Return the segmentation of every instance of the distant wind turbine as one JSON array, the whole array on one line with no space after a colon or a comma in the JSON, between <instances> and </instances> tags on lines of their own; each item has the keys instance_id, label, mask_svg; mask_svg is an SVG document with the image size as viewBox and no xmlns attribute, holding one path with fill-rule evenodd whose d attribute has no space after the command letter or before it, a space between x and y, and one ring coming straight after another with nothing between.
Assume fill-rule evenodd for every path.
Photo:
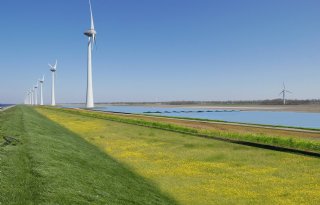
<instances>
[{"instance_id":1,"label":"distant wind turbine","mask_svg":"<svg viewBox=\"0 0 320 205\"><path fill-rule=\"evenodd\" d=\"M44 74L42 78L43 79L39 79L40 85L40 105L44 105L43 100L43 88L44 78Z\"/></svg>"},{"instance_id":2,"label":"distant wind turbine","mask_svg":"<svg viewBox=\"0 0 320 205\"><path fill-rule=\"evenodd\" d=\"M95 44L96 38L96 32L94 26L93 14L92 11L91 0L89 0L90 11L91 21L91 25L90 29L84 32L84 35L88 36L88 48L87 67L87 87L86 106L88 108L90 108L94 107L93 91L92 74L92 55L93 45Z\"/></svg>"},{"instance_id":3,"label":"distant wind turbine","mask_svg":"<svg viewBox=\"0 0 320 205\"><path fill-rule=\"evenodd\" d=\"M56 59L55 65L52 66L51 64L47 64L50 66L50 70L52 73L52 85L51 100L51 105L54 106L56 105L55 100L55 74L57 67L57 61Z\"/></svg>"},{"instance_id":4,"label":"distant wind turbine","mask_svg":"<svg viewBox=\"0 0 320 205\"><path fill-rule=\"evenodd\" d=\"M34 86L31 90L31 105L34 105Z\"/></svg>"},{"instance_id":5,"label":"distant wind turbine","mask_svg":"<svg viewBox=\"0 0 320 205\"><path fill-rule=\"evenodd\" d=\"M29 99L29 105L32 105L32 92L30 88L28 91L29 95L28 93Z\"/></svg>"},{"instance_id":6,"label":"distant wind turbine","mask_svg":"<svg viewBox=\"0 0 320 205\"><path fill-rule=\"evenodd\" d=\"M25 105L29 103L28 102L29 92L27 90L25 97L24 103Z\"/></svg>"},{"instance_id":7,"label":"distant wind turbine","mask_svg":"<svg viewBox=\"0 0 320 205\"><path fill-rule=\"evenodd\" d=\"M34 93L35 105L38 105L38 94L37 96L38 90L37 91L38 87L38 81L37 83L34 87Z\"/></svg>"},{"instance_id":8,"label":"distant wind turbine","mask_svg":"<svg viewBox=\"0 0 320 205\"><path fill-rule=\"evenodd\" d=\"M24 104L28 104L29 96L29 91L27 91L26 94L24 102Z\"/></svg>"},{"instance_id":9,"label":"distant wind turbine","mask_svg":"<svg viewBox=\"0 0 320 205\"><path fill-rule=\"evenodd\" d=\"M284 82L283 85L283 90L278 94L281 95L282 93L283 101L283 105L287 104L286 103L286 93L293 93L291 91L287 90L286 89Z\"/></svg>"}]
</instances>

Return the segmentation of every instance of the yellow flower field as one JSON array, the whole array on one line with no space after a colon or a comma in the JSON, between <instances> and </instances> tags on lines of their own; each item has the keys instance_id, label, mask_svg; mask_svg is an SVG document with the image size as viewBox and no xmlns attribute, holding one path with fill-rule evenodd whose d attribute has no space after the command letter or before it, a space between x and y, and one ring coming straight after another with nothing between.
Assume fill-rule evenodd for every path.
<instances>
[{"instance_id":1,"label":"yellow flower field","mask_svg":"<svg viewBox=\"0 0 320 205\"><path fill-rule=\"evenodd\" d=\"M99 147L109 155L143 177L147 179L182 204L199 204L203 205L208 204L320 204L320 160L315 158L231 144L223 142L149 128L87 117L59 112L52 110L37 108L37 111L82 137L89 142Z\"/></svg>"}]
</instances>

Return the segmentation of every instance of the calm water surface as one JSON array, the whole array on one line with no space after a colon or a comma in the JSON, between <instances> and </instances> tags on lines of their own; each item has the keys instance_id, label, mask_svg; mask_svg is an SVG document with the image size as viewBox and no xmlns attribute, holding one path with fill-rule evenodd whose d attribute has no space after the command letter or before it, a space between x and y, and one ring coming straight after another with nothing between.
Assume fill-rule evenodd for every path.
<instances>
[{"instance_id":1,"label":"calm water surface","mask_svg":"<svg viewBox=\"0 0 320 205\"><path fill-rule=\"evenodd\" d=\"M5 107L13 105L11 104L0 104L0 108L4 108Z\"/></svg>"}]
</instances>

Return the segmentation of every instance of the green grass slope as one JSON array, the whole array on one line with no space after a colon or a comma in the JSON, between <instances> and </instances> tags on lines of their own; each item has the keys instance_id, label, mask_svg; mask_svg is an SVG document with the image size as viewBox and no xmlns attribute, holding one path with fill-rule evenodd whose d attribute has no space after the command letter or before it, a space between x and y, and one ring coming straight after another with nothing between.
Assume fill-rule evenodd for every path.
<instances>
[{"instance_id":1,"label":"green grass slope","mask_svg":"<svg viewBox=\"0 0 320 205\"><path fill-rule=\"evenodd\" d=\"M20 141L17 145L8 145L0 147L0 204L109 204L175 204L176 202L165 194L160 192L152 183L132 172L126 167L70 131L40 115L31 108L22 106L18 106L9 110L0 113L0 144L3 144L3 136L12 136Z\"/></svg>"},{"instance_id":2,"label":"green grass slope","mask_svg":"<svg viewBox=\"0 0 320 205\"><path fill-rule=\"evenodd\" d=\"M152 181L163 191L173 197L179 203L185 205L208 205L217 204L221 205L240 204L275 204L279 205L296 204L320 204L320 158L293 154L228 143L181 133L125 123L96 116L87 116L80 113L61 112L57 109L35 108L39 113L77 134L120 162L125 164L141 176Z\"/></svg>"}]
</instances>

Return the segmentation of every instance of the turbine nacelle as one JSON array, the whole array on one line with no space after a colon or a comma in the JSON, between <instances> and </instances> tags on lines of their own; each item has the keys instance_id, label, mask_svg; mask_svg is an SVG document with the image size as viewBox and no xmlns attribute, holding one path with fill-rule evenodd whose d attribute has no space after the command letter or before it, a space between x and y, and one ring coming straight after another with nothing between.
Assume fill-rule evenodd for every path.
<instances>
[{"instance_id":1,"label":"turbine nacelle","mask_svg":"<svg viewBox=\"0 0 320 205\"><path fill-rule=\"evenodd\" d=\"M57 61L56 59L55 65L52 66L51 64L48 64L50 68L51 73L52 72L56 72L57 68ZM44 81L44 76L43 79Z\"/></svg>"},{"instance_id":2,"label":"turbine nacelle","mask_svg":"<svg viewBox=\"0 0 320 205\"><path fill-rule=\"evenodd\" d=\"M85 30L84 35L85 35L89 37L94 37L95 39L96 34L97 34L95 30L94 29L90 29L86 31Z\"/></svg>"},{"instance_id":3,"label":"turbine nacelle","mask_svg":"<svg viewBox=\"0 0 320 205\"><path fill-rule=\"evenodd\" d=\"M279 95L289 93L293 93L291 91L287 90L282 90L279 94Z\"/></svg>"},{"instance_id":4,"label":"turbine nacelle","mask_svg":"<svg viewBox=\"0 0 320 205\"><path fill-rule=\"evenodd\" d=\"M41 80L40 78L39 81L40 83L44 83L44 74Z\"/></svg>"},{"instance_id":5,"label":"turbine nacelle","mask_svg":"<svg viewBox=\"0 0 320 205\"><path fill-rule=\"evenodd\" d=\"M279 94L279 95L289 93L293 93L291 91L287 90L286 89L285 83L283 81L283 89L282 90Z\"/></svg>"},{"instance_id":6,"label":"turbine nacelle","mask_svg":"<svg viewBox=\"0 0 320 205\"><path fill-rule=\"evenodd\" d=\"M89 40L91 44L92 42L91 48L93 49L94 46L93 46L96 42L96 37L97 33L94 26L94 22L93 15L92 11L91 0L89 0L90 12L90 20L91 22L90 29L88 29L88 30L84 32L84 36L85 34L88 38L89 36Z\"/></svg>"}]
</instances>

